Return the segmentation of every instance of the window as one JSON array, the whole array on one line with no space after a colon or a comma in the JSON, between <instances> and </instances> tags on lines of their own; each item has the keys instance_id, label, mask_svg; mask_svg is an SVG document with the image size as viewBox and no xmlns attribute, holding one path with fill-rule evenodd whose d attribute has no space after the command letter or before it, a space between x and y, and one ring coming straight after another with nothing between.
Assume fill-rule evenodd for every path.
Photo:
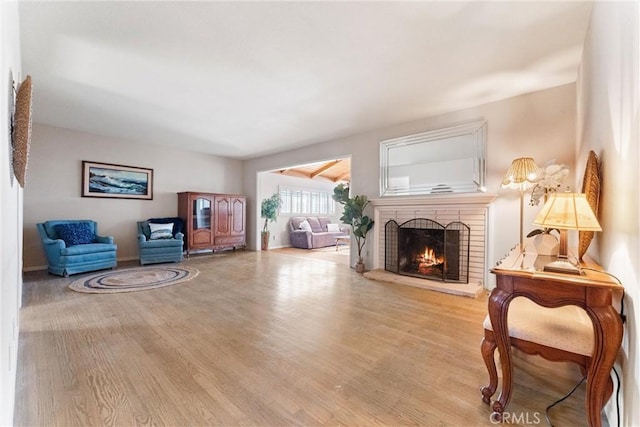
<instances>
[{"instance_id":1,"label":"window","mask_svg":"<svg viewBox=\"0 0 640 427\"><path fill-rule=\"evenodd\" d=\"M324 191L290 188L288 187L280 187L279 192L281 199L280 214L322 214L331 215L335 214L335 203L331 197L331 192Z\"/></svg>"},{"instance_id":2,"label":"window","mask_svg":"<svg viewBox=\"0 0 640 427\"><path fill-rule=\"evenodd\" d=\"M280 211L282 213L291 213L292 211L292 205L291 190L287 189L281 189L280 192L280 200L281 198Z\"/></svg>"},{"instance_id":3,"label":"window","mask_svg":"<svg viewBox=\"0 0 640 427\"><path fill-rule=\"evenodd\" d=\"M301 211L301 195L299 190L294 190L292 191L291 192L291 213L300 213Z\"/></svg>"},{"instance_id":4,"label":"window","mask_svg":"<svg viewBox=\"0 0 640 427\"><path fill-rule=\"evenodd\" d=\"M323 212L327 212L328 214L328 203L327 199L328 195L327 193L320 193L319 196L319 210Z\"/></svg>"},{"instance_id":5,"label":"window","mask_svg":"<svg viewBox=\"0 0 640 427\"><path fill-rule=\"evenodd\" d=\"M302 191L301 194L301 213L311 213L310 202L310 192L308 191Z\"/></svg>"}]
</instances>

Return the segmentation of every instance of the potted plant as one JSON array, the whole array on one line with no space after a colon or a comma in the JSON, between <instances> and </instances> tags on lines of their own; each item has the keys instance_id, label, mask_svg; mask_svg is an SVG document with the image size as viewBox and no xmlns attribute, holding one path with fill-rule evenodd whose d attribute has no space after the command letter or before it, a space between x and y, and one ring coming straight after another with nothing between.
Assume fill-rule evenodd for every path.
<instances>
[{"instance_id":1,"label":"potted plant","mask_svg":"<svg viewBox=\"0 0 640 427\"><path fill-rule=\"evenodd\" d=\"M374 221L364 214L364 210L369 203L366 196L362 195L357 195L350 198L349 191L349 187L339 183L334 189L333 199L344 206L343 214L340 219L342 222L351 226L352 234L356 242L358 260L355 267L357 273L362 273L364 270L364 264L362 256L362 250L366 242L366 235L373 227Z\"/></svg>"},{"instance_id":2,"label":"potted plant","mask_svg":"<svg viewBox=\"0 0 640 427\"><path fill-rule=\"evenodd\" d=\"M261 250L268 250L269 243L270 237L270 231L268 230L268 226L269 222L275 222L277 219L277 211L280 206L281 202L279 194L275 193L270 197L262 201L261 210L261 217L266 219L265 220L263 229L261 233Z\"/></svg>"}]
</instances>

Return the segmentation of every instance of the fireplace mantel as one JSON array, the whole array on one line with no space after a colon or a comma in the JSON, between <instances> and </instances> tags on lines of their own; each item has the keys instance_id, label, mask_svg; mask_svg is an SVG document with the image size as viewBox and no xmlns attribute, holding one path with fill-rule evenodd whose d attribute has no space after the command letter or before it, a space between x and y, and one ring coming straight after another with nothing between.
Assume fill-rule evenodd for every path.
<instances>
[{"instance_id":1,"label":"fireplace mantel","mask_svg":"<svg viewBox=\"0 0 640 427\"><path fill-rule=\"evenodd\" d=\"M469 283L464 285L447 283L437 286L425 279L409 278L398 276L383 280L468 296L476 296L483 288L487 280L487 267L486 263L489 207L496 198L496 193L452 193L415 196L393 196L369 199L374 211L373 217L375 222L373 241L373 273L377 276L392 274L384 271L384 229L386 222L392 219L401 224L406 221L419 218L431 219L445 225L453 221L460 221L471 226L472 252L472 270Z\"/></svg>"},{"instance_id":2,"label":"fireplace mantel","mask_svg":"<svg viewBox=\"0 0 640 427\"><path fill-rule=\"evenodd\" d=\"M388 207L389 206L426 206L449 205L466 205L487 206L494 201L497 195L492 193L480 193L458 193L436 194L425 196L398 196L369 199L372 206Z\"/></svg>"}]
</instances>

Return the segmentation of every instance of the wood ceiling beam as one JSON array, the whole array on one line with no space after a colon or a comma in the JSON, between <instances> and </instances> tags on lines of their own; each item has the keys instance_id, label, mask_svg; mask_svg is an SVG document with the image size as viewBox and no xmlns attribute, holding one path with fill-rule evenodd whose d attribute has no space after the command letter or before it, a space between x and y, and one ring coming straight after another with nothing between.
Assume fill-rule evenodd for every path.
<instances>
[{"instance_id":1,"label":"wood ceiling beam","mask_svg":"<svg viewBox=\"0 0 640 427\"><path fill-rule=\"evenodd\" d=\"M347 172L333 179L333 182L336 182L344 180L349 181L350 177L350 172Z\"/></svg>"},{"instance_id":2,"label":"wood ceiling beam","mask_svg":"<svg viewBox=\"0 0 640 427\"><path fill-rule=\"evenodd\" d=\"M336 160L326 163L319 168L314 171L310 173L310 178L314 178L324 172L341 162L340 160Z\"/></svg>"}]
</instances>

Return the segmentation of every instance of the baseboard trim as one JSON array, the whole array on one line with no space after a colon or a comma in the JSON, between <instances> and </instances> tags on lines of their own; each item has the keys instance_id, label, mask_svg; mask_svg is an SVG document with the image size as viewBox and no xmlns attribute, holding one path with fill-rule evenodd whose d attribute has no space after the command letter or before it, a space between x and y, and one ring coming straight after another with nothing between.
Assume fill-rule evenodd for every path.
<instances>
[{"instance_id":1,"label":"baseboard trim","mask_svg":"<svg viewBox=\"0 0 640 427\"><path fill-rule=\"evenodd\" d=\"M279 249L283 248L292 247L289 245L279 245L275 246L273 245L269 245L269 249Z\"/></svg>"}]
</instances>

